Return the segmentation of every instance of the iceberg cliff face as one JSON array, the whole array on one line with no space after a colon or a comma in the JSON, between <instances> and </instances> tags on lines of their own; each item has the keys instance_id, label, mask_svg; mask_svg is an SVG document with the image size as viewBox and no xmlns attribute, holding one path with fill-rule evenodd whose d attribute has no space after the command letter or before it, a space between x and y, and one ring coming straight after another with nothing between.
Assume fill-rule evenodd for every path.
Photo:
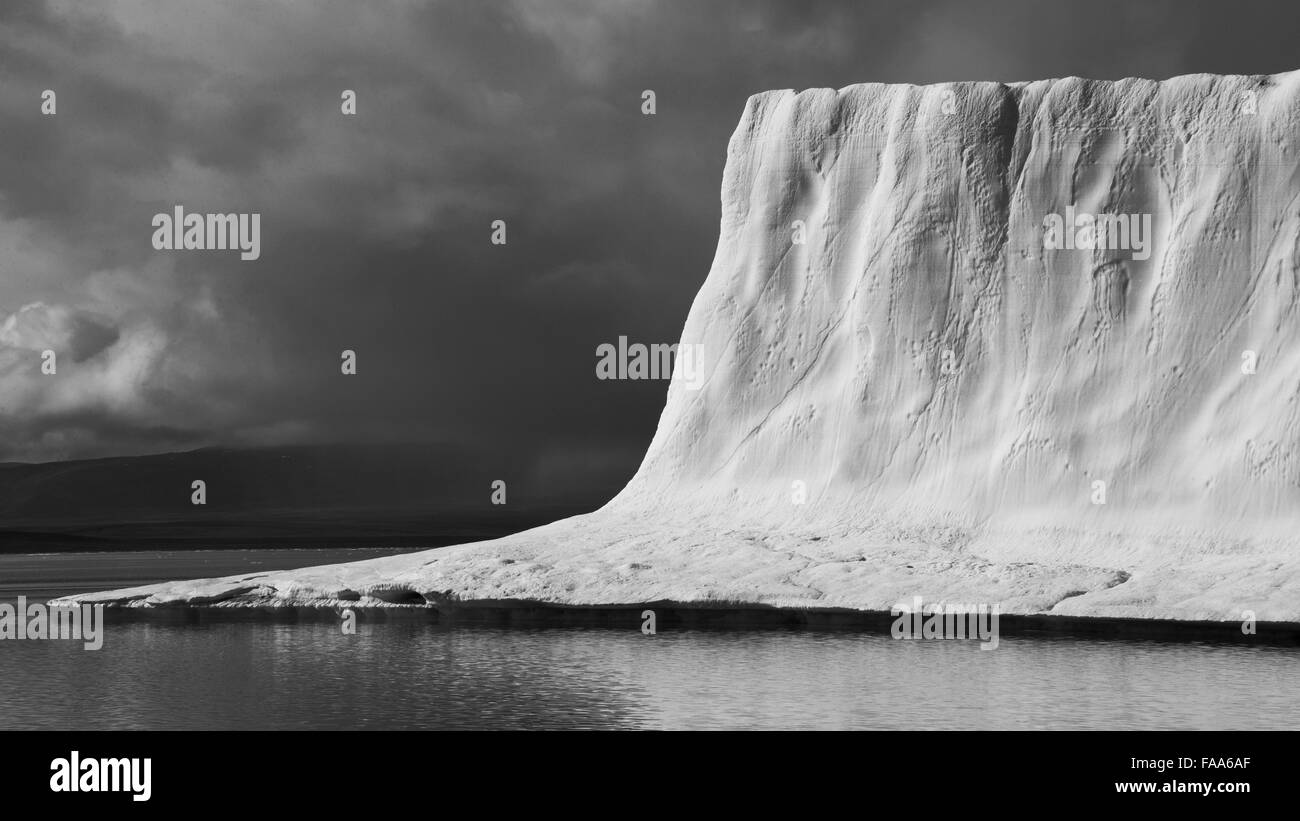
<instances>
[{"instance_id":1,"label":"iceberg cliff face","mask_svg":"<svg viewBox=\"0 0 1300 821\"><path fill-rule=\"evenodd\" d=\"M139 605L192 601L242 604L407 601L411 592L441 607L477 600L525 599L585 605L670 600L881 609L912 599L1000 603L1006 612L1233 620L1250 610L1262 620L1300 621L1300 203L1300 76L1299 72L1269 77L1187 76L1163 82L1066 79L1019 84L885 85L760 94L750 99L728 149L718 254L686 322L682 342L698 350L699 379L673 382L656 435L634 480L601 511L496 541L349 565L80 596Z\"/></svg>"},{"instance_id":2,"label":"iceberg cliff face","mask_svg":"<svg viewBox=\"0 0 1300 821\"><path fill-rule=\"evenodd\" d=\"M962 522L1033 513L1062 526L1129 527L1135 520L1251 529L1278 516L1293 524L1300 509L1300 247L1300 78L1299 74L1262 79L1196 76L1166 82L1061 80L1020 85L888 86L761 94L751 99L730 146L723 190L722 231L716 261L687 321L683 340L701 346L705 382L697 392L675 385L641 472L616 504L658 505L665 496L700 512L725 507L781 519L957 516ZM1072 214L1123 216L1129 248L1054 248L1045 223ZM792 511L791 484L805 482L809 503ZM1106 482L1105 506L1092 501L1095 481ZM804 243L791 242L797 220L804 224Z\"/></svg>"}]
</instances>

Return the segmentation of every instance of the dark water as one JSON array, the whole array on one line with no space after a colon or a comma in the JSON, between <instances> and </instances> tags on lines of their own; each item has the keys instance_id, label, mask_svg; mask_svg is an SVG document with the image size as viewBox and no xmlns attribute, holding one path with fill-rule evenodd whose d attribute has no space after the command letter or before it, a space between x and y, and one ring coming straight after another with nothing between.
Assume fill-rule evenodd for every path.
<instances>
[{"instance_id":1,"label":"dark water","mask_svg":"<svg viewBox=\"0 0 1300 821\"><path fill-rule=\"evenodd\" d=\"M508 629L440 626L410 619L368 619L364 614L353 636L331 622L211 621L194 624L110 620L101 651L62 641L0 641L0 729L35 728L118 729L433 728L860 728L864 729L981 728L1300 728L1300 652L1295 648L1005 637L993 652L967 642L893 640L886 635L801 631L663 631L650 637L635 629ZM25 590L34 589L36 570L29 570Z\"/></svg>"}]
</instances>

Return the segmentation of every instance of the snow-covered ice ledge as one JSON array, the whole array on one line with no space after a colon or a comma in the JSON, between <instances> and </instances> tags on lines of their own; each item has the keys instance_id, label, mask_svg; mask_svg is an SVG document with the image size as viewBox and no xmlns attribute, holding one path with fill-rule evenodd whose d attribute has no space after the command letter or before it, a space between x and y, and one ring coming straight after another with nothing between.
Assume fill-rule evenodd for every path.
<instances>
[{"instance_id":1,"label":"snow-covered ice ledge","mask_svg":"<svg viewBox=\"0 0 1300 821\"><path fill-rule=\"evenodd\" d=\"M919 594L928 602L998 603L1004 613L1236 622L1247 608L1266 621L1300 622L1297 565L1281 556L1208 551L1195 561L1172 545L1152 544L1125 569L1069 562L1076 536L1046 532L1016 546L1000 533L968 540L950 531L928 534L846 529L820 535L796 530L778 533L763 528L710 530L705 522L666 527L650 520L598 512L491 541L343 564L170 583L68 597L58 602L95 602L126 607L205 605L220 607L466 607L475 603L526 602L579 606L624 605L637 602L668 601L719 607L745 606L884 611ZM1023 552L1047 554L1044 562L1021 561ZM1098 553L1117 546L1093 544Z\"/></svg>"},{"instance_id":2,"label":"snow-covered ice ledge","mask_svg":"<svg viewBox=\"0 0 1300 821\"><path fill-rule=\"evenodd\" d=\"M635 478L602 510L497 540L342 565L158 585L60 599L138 607L167 605L456 607L505 600L571 605L622 605L646 601L883 611L910 599L1000 604L1004 613L1184 620L1300 622L1300 76L1300 72L1263 77L1185 76L1166 81L1064 79L1015 84L883 85L758 94L749 100L728 148L717 255L687 319L681 340L697 352L698 379L672 383L656 434ZM1048 242L1044 228L1080 214L1122 216L1143 234L1124 243Z\"/></svg>"}]
</instances>

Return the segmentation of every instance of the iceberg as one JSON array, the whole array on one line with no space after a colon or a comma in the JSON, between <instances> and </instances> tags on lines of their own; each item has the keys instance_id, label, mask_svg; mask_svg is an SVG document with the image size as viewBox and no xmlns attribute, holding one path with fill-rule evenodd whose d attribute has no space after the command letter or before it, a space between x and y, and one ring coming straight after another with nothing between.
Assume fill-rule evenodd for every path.
<instances>
[{"instance_id":1,"label":"iceberg","mask_svg":"<svg viewBox=\"0 0 1300 821\"><path fill-rule=\"evenodd\" d=\"M672 381L656 433L634 478L600 510L495 540L348 564L81 594L56 601L65 604L456 608L494 602L592 606L644 603L884 611L907 599L998 603L1003 614L1300 623L1300 71L1270 76L1192 75L1167 80L987 82L772 91L750 97L727 148L717 253L686 320L679 344L696 352L697 379Z\"/></svg>"}]
</instances>

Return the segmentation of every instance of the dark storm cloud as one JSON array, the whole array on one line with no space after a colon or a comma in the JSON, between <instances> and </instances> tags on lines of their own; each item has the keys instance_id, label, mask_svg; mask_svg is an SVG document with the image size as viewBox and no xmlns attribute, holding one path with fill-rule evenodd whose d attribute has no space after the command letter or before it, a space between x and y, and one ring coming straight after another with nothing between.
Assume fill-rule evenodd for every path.
<instances>
[{"instance_id":1,"label":"dark storm cloud","mask_svg":"<svg viewBox=\"0 0 1300 821\"><path fill-rule=\"evenodd\" d=\"M104 333L54 378L41 377L32 349L0 340L0 458L37 459L150 451L215 443L455 439L491 452L522 447L559 480L576 471L630 472L653 431L667 384L595 380L595 348L622 335L646 342L674 342L713 256L725 145L748 95L763 89L971 79L1016 80L1065 75L1165 77L1188 72L1269 73L1295 68L1296 14L1287 3L833 3L547 2L415 3L27 3L0 9L0 109L5 119L0 187L0 324L39 306L53 317L93 317ZM249 264L228 253L157 253L150 245L150 218L178 203L188 210L262 213L262 257ZM342 117L339 94L346 87L358 94L358 116ZM490 222L507 220L509 245L489 245ZM358 352L358 376L338 374L343 349ZM58 114L40 116L40 93L57 90ZM642 89L657 91L658 114L640 115Z\"/></svg>"}]
</instances>

